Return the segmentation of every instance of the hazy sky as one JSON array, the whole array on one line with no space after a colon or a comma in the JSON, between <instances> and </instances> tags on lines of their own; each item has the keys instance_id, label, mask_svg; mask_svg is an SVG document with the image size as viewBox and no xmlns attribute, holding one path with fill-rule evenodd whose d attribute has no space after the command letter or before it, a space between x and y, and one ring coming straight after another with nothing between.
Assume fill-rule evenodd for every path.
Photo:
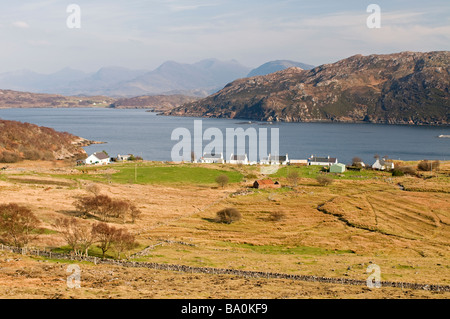
<instances>
[{"instance_id":1,"label":"hazy sky","mask_svg":"<svg viewBox=\"0 0 450 319\"><path fill-rule=\"evenodd\" d=\"M325 0L320 1L284 0L101 0L22 0L18 1L0 0L0 72L27 69L45 73L54 72L65 67L94 71L103 66L120 66L132 68L154 69L166 60L190 63L207 58L217 58L223 60L235 59L247 66L254 67L271 60L288 59L316 65L333 62L355 54L389 53L403 51L420 51L449 50L450 38L450 0L417 1L413 0L355 0L347 1ZM367 14L366 9L371 2L381 7L381 29L369 29L366 24ZM71 29L67 27L67 6L73 3L81 7L81 29Z\"/></svg>"}]
</instances>

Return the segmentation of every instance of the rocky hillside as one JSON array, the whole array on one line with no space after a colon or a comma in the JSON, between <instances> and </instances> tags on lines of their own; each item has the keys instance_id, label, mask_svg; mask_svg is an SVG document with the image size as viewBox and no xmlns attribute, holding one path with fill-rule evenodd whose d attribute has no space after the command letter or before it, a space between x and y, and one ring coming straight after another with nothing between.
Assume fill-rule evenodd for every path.
<instances>
[{"instance_id":1,"label":"rocky hillside","mask_svg":"<svg viewBox=\"0 0 450 319\"><path fill-rule=\"evenodd\" d=\"M41 127L33 124L13 121L0 120L0 163L12 163L24 160L50 160L75 159L86 158L86 152L81 147L96 143L70 134L65 132L58 132L53 129L45 127Z\"/></svg>"},{"instance_id":2,"label":"rocky hillside","mask_svg":"<svg viewBox=\"0 0 450 319\"><path fill-rule=\"evenodd\" d=\"M148 108L157 111L162 111L169 110L173 108L189 102L197 101L200 98L191 96L179 95L153 95L149 96L141 96L130 98L124 98L116 100L115 102L111 104L111 107L122 109L137 108Z\"/></svg>"},{"instance_id":3,"label":"rocky hillside","mask_svg":"<svg viewBox=\"0 0 450 319\"><path fill-rule=\"evenodd\" d=\"M167 115L236 118L271 121L302 122L325 121L348 122L362 122L400 124L450 124L450 96L449 92L450 74L450 52L446 51L424 53L410 52L382 55L356 55L332 64L325 64L309 70L294 67L264 76L259 76L236 80L226 86L220 91L204 99L183 105L165 113Z\"/></svg>"},{"instance_id":4,"label":"rocky hillside","mask_svg":"<svg viewBox=\"0 0 450 319\"><path fill-rule=\"evenodd\" d=\"M0 108L28 108L51 107L57 108L78 107L105 107L110 105L115 100L111 98L102 96L81 97L69 96L68 97L55 94L34 93L0 89Z\"/></svg>"}]
</instances>

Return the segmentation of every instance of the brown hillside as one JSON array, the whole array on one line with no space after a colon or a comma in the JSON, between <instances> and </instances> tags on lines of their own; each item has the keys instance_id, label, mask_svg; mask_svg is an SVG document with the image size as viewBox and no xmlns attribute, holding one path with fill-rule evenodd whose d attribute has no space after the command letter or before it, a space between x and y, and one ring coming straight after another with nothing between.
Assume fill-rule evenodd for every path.
<instances>
[{"instance_id":1,"label":"brown hillside","mask_svg":"<svg viewBox=\"0 0 450 319\"><path fill-rule=\"evenodd\" d=\"M51 128L43 127L28 123L24 123L13 121L0 120L0 162L7 163L11 163L23 160L49 160L72 159L85 158L86 154L82 147L88 145L92 142L65 132L58 132Z\"/></svg>"}]
</instances>

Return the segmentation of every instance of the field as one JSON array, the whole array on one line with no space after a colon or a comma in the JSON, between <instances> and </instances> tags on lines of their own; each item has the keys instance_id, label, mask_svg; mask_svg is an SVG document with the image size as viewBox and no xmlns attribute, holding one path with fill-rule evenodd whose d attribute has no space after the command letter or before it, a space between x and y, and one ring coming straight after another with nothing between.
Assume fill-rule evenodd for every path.
<instances>
[{"instance_id":1,"label":"field","mask_svg":"<svg viewBox=\"0 0 450 319\"><path fill-rule=\"evenodd\" d=\"M136 223L109 223L118 227L125 227L137 236L139 244L131 253L130 260L204 267L210 267L367 280L367 266L375 264L381 268L381 280L431 284L450 285L450 162L443 163L439 172L423 173L421 177L412 176L392 177L389 173L366 170L333 175L334 182L328 186L320 186L314 177L322 174L319 167L284 167L268 176L262 168L231 165L183 164L147 162L132 164L117 164L101 167L76 167L60 162L25 162L12 165L0 174L0 203L16 202L31 208L40 219L43 231L31 245L59 252L68 252L69 248L52 223L60 216L78 216L73 203L80 196L89 194L89 185L98 185L102 194L133 201L144 213ZM450 293L396 288L370 289L366 287L292 281L282 279L244 278L228 275L191 274L79 262L83 274L82 289L68 289L65 283L67 261L0 252L0 296L8 298L109 298L386 298L448 298ZM214 219L216 212L227 207L238 208L243 218L231 224L216 223ZM255 179L264 177L278 180L283 187L269 190L249 188ZM223 188L215 184L215 178L223 173L229 177L229 183ZM294 170L300 175L295 183L286 177ZM93 246L89 252L90 256L101 256L99 249ZM84 223L95 223L96 219L76 217ZM274 221L273 213L283 217Z\"/></svg>"}]
</instances>

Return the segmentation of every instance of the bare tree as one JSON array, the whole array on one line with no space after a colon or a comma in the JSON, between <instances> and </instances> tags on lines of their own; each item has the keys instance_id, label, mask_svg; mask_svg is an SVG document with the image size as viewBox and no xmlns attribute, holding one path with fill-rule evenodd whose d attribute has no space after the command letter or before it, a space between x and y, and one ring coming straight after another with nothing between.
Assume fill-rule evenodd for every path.
<instances>
[{"instance_id":1,"label":"bare tree","mask_svg":"<svg viewBox=\"0 0 450 319\"><path fill-rule=\"evenodd\" d=\"M96 235L95 234L92 230L92 226L87 224L83 224L79 223L77 228L76 231L76 236L78 239L78 243L77 247L80 252L80 256L84 252L85 256L88 256L88 251L91 246L92 246L96 239Z\"/></svg>"},{"instance_id":2,"label":"bare tree","mask_svg":"<svg viewBox=\"0 0 450 319\"><path fill-rule=\"evenodd\" d=\"M126 251L128 251L136 247L137 245L136 240L135 242L135 237L125 229L117 229L113 240L113 244L114 248L117 253L117 258L120 259L121 254Z\"/></svg>"},{"instance_id":3,"label":"bare tree","mask_svg":"<svg viewBox=\"0 0 450 319\"><path fill-rule=\"evenodd\" d=\"M111 247L115 239L117 230L116 228L105 223L97 223L93 225L92 229L93 233L97 240L98 246L101 249L102 253L102 258L104 258L106 253Z\"/></svg>"},{"instance_id":4,"label":"bare tree","mask_svg":"<svg viewBox=\"0 0 450 319\"><path fill-rule=\"evenodd\" d=\"M37 218L29 208L13 203L5 204L0 205L0 233L3 241L18 247L22 247L26 245L36 236L31 233L36 229L39 224L39 220Z\"/></svg>"},{"instance_id":5,"label":"bare tree","mask_svg":"<svg viewBox=\"0 0 450 319\"><path fill-rule=\"evenodd\" d=\"M69 245L76 255L78 254L77 250L79 246L79 235L77 231L77 229L79 222L73 217L71 218L59 218L56 220L54 225L57 229L62 235L68 245Z\"/></svg>"},{"instance_id":6,"label":"bare tree","mask_svg":"<svg viewBox=\"0 0 450 319\"><path fill-rule=\"evenodd\" d=\"M120 219L124 222L129 214L133 223L141 215L141 211L133 204L129 200L113 199L106 195L97 195L92 197L90 196L79 198L74 204L77 210L79 210L85 218L89 214L93 215L99 218L100 220L105 222L115 218Z\"/></svg>"}]
</instances>

